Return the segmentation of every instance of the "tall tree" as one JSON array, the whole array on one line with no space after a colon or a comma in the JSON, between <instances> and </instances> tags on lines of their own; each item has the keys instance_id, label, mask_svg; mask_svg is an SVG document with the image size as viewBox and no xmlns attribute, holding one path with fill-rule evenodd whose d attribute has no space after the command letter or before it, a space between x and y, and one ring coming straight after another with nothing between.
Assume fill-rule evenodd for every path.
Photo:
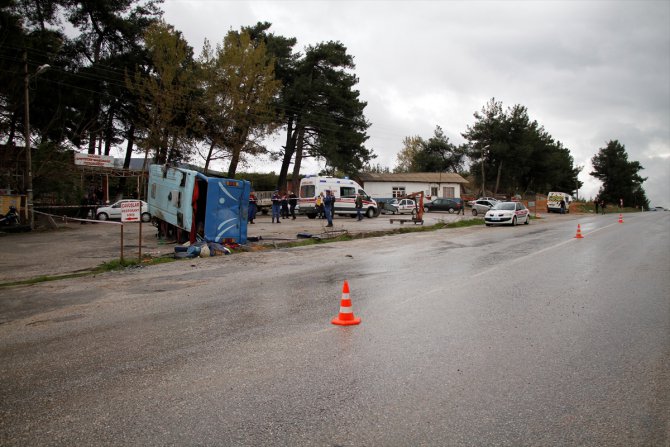
<instances>
[{"instance_id":1,"label":"tall tree","mask_svg":"<svg viewBox=\"0 0 670 447\"><path fill-rule=\"evenodd\" d=\"M328 172L338 170L352 174L363 168L375 155L363 145L367 139L366 131L369 125L364 116L363 111L367 104L360 100L360 93L354 88L358 81L356 76L347 71L354 69L353 57L347 53L346 47L339 42L327 42L307 47L303 58L296 63L293 84L286 87L287 106L287 140L278 181L278 186L281 190L285 184L290 163L294 158L294 182L297 176L303 156L317 157L326 161Z\"/></svg>"},{"instance_id":2,"label":"tall tree","mask_svg":"<svg viewBox=\"0 0 670 447\"><path fill-rule=\"evenodd\" d=\"M533 190L546 192L552 190L571 192L580 187L581 183L577 178L581 168L575 168L568 149L553 140L539 123L530 119L526 108L518 104L504 111L502 104L493 98L482 109L481 113L474 113L476 122L461 135L469 141L472 174L479 180L480 189L484 191L487 185L496 193L504 190L507 194L524 193Z\"/></svg>"},{"instance_id":3,"label":"tall tree","mask_svg":"<svg viewBox=\"0 0 670 447\"><path fill-rule=\"evenodd\" d=\"M440 126L436 126L433 136L426 141L421 140L420 150L415 155L413 163L414 169L418 172L452 172L457 173L462 170L465 161L466 151L465 147L458 147L450 142L448 138L444 133Z\"/></svg>"},{"instance_id":4,"label":"tall tree","mask_svg":"<svg viewBox=\"0 0 670 447\"><path fill-rule=\"evenodd\" d=\"M159 22L150 26L145 38L148 51L153 65L147 73L136 73L133 79L128 79L127 84L129 90L140 98L139 111L141 118L138 125L145 136L141 144L145 148L145 159L151 150L155 150L156 162L160 164L184 160L189 156L189 145L185 144L191 124L195 119L194 106L195 100L194 95L197 88L193 56L193 52L179 32L164 22Z\"/></svg>"},{"instance_id":5,"label":"tall tree","mask_svg":"<svg viewBox=\"0 0 670 447\"><path fill-rule=\"evenodd\" d=\"M87 104L81 111L79 125L77 131L79 138L88 138L88 153L95 153L100 134L106 131L107 149L115 136L113 126L116 113L122 108L116 97L110 94L110 85L115 81L122 85L123 70L115 71L115 60L119 55L136 49L137 40L148 24L152 23L163 14L158 7L162 0L112 0L104 1L68 0L66 4L68 21L81 32L73 41L79 57L79 85L88 91L87 95L80 98L82 104Z\"/></svg>"},{"instance_id":6,"label":"tall tree","mask_svg":"<svg viewBox=\"0 0 670 447\"><path fill-rule=\"evenodd\" d=\"M228 177L234 177L239 163L245 153L255 155L264 150L261 141L273 131L276 125L274 99L278 92L281 84L274 76L274 61L267 57L265 43L261 41L253 41L247 31L237 32L230 31L226 36L222 45L218 45L214 55L208 44L204 46L201 58L201 70L204 90L202 119L209 144L209 148L205 160L207 169L211 160L225 156L230 158Z\"/></svg>"},{"instance_id":7,"label":"tall tree","mask_svg":"<svg viewBox=\"0 0 670 447\"><path fill-rule=\"evenodd\" d=\"M638 161L628 161L628 155L624 146L618 140L610 140L604 148L600 148L599 152L592 159L593 171L589 174L603 182L599 192L599 198L610 203L618 203L621 198L626 206L641 206L648 207L649 203L641 183L647 180L638 174L643 168Z\"/></svg>"},{"instance_id":8,"label":"tall tree","mask_svg":"<svg viewBox=\"0 0 670 447\"><path fill-rule=\"evenodd\" d=\"M419 136L412 136L403 138L403 147L397 155L397 164L394 170L397 173L418 172L415 162L417 155L422 150L423 139Z\"/></svg>"}]
</instances>

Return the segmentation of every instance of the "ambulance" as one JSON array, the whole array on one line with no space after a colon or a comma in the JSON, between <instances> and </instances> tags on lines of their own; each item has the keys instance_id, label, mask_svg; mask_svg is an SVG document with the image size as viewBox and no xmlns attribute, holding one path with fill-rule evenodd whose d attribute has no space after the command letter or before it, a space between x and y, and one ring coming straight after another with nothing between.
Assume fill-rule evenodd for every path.
<instances>
[{"instance_id":1,"label":"ambulance","mask_svg":"<svg viewBox=\"0 0 670 447\"><path fill-rule=\"evenodd\" d=\"M316 206L316 198L322 194L325 197L327 189L336 198L334 208L334 214L356 216L355 199L357 194L361 194L363 198L363 207L362 211L365 216L371 218L379 215L379 209L376 201L367 194L357 182L348 178L338 178L327 176L307 176L301 180L298 201L298 208L299 214L303 214L312 219L316 218L318 213Z\"/></svg>"},{"instance_id":2,"label":"ambulance","mask_svg":"<svg viewBox=\"0 0 670 447\"><path fill-rule=\"evenodd\" d=\"M547 198L547 213L554 212L560 213L561 209L560 203L563 199L565 202L565 212L569 213L570 204L573 200L571 195L561 192L549 192Z\"/></svg>"}]
</instances>

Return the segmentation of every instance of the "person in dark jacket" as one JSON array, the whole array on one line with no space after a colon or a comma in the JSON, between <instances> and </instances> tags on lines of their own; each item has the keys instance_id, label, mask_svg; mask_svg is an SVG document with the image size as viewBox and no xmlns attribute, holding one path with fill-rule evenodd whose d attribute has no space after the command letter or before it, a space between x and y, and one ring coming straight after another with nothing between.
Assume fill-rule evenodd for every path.
<instances>
[{"instance_id":1,"label":"person in dark jacket","mask_svg":"<svg viewBox=\"0 0 670 447\"><path fill-rule=\"evenodd\" d=\"M296 218L295 211L297 204L297 198L296 194L292 191L290 191L288 201L289 199L290 214L293 220L297 219Z\"/></svg>"},{"instance_id":2,"label":"person in dark jacket","mask_svg":"<svg viewBox=\"0 0 670 447\"><path fill-rule=\"evenodd\" d=\"M363 204L363 200L361 194L357 194L355 200L355 208L356 210L357 220L360 221L363 219L362 212Z\"/></svg>"},{"instance_id":3,"label":"person in dark jacket","mask_svg":"<svg viewBox=\"0 0 670 447\"><path fill-rule=\"evenodd\" d=\"M248 217L248 221L250 224L254 224L255 216L256 218L257 204L257 200L255 194L252 192L249 197Z\"/></svg>"},{"instance_id":4,"label":"person in dark jacket","mask_svg":"<svg viewBox=\"0 0 670 447\"><path fill-rule=\"evenodd\" d=\"M332 195L330 190L327 190L325 196L323 200L324 212L328 223L327 223L326 227L333 227L333 213L334 203L335 197Z\"/></svg>"},{"instance_id":5,"label":"person in dark jacket","mask_svg":"<svg viewBox=\"0 0 670 447\"><path fill-rule=\"evenodd\" d=\"M288 198L286 194L283 194L281 200L281 215L282 219L285 219L289 217L289 205Z\"/></svg>"},{"instance_id":6,"label":"person in dark jacket","mask_svg":"<svg viewBox=\"0 0 670 447\"><path fill-rule=\"evenodd\" d=\"M276 219L276 223L280 223L280 216L281 198L278 190L275 190L272 195L271 197L272 205L272 224L273 222L274 224Z\"/></svg>"}]
</instances>

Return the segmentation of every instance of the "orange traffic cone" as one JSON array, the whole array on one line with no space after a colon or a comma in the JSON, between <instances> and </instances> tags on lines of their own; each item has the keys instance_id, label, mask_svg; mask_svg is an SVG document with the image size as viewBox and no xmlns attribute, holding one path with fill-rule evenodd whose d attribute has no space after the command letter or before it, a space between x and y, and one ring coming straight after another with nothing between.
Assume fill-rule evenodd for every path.
<instances>
[{"instance_id":1,"label":"orange traffic cone","mask_svg":"<svg viewBox=\"0 0 670 447\"><path fill-rule=\"evenodd\" d=\"M575 237L576 238L583 238L581 231L580 223L579 225L578 223L577 231Z\"/></svg>"},{"instance_id":2,"label":"orange traffic cone","mask_svg":"<svg viewBox=\"0 0 670 447\"><path fill-rule=\"evenodd\" d=\"M618 223L624 223L623 220L622 214L620 214L619 217Z\"/></svg>"},{"instance_id":3,"label":"orange traffic cone","mask_svg":"<svg viewBox=\"0 0 670 447\"><path fill-rule=\"evenodd\" d=\"M355 325L360 323L361 319L354 316L349 291L348 283L345 279L343 286L341 302L340 308L339 315L332 320L332 324L341 325Z\"/></svg>"}]
</instances>

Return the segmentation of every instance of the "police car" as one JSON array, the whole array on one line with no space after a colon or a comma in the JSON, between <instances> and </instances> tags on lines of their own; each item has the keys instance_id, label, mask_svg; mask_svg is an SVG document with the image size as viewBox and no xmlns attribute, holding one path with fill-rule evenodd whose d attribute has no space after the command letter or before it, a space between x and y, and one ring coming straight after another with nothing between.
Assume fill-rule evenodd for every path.
<instances>
[{"instance_id":1,"label":"police car","mask_svg":"<svg viewBox=\"0 0 670 447\"><path fill-rule=\"evenodd\" d=\"M507 224L513 226L521 223L528 224L530 219L530 213L523 203L519 202L497 202L490 210L486 212L485 219L486 226L495 225L503 225Z\"/></svg>"}]
</instances>

